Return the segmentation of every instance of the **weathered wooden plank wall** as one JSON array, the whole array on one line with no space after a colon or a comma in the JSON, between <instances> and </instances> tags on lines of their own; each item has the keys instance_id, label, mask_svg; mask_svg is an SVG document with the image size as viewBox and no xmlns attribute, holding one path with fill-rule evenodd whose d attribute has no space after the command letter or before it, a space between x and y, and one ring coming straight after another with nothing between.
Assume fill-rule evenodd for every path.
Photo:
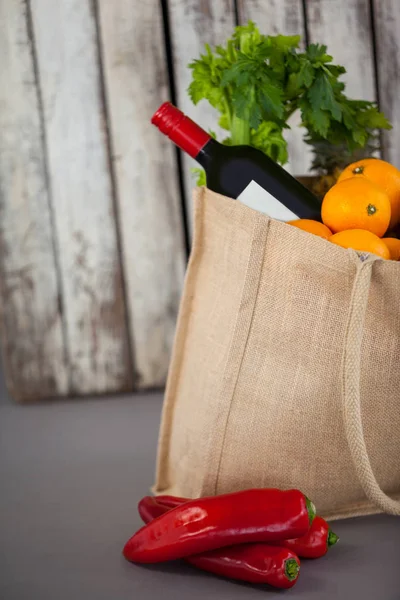
<instances>
[{"instance_id":1,"label":"weathered wooden plank wall","mask_svg":"<svg viewBox=\"0 0 400 600\"><path fill-rule=\"evenodd\" d=\"M100 0L99 5L103 62L105 75L117 193L117 202L124 272L127 285L127 302L129 310L129 328L135 361L136 385L141 388L165 383L185 265L185 255L175 152L171 143L149 124L151 115L169 95L168 76L163 37L161 6L157 0L138 3L131 0Z\"/></svg>"},{"instance_id":2,"label":"weathered wooden plank wall","mask_svg":"<svg viewBox=\"0 0 400 600\"><path fill-rule=\"evenodd\" d=\"M125 325L125 315L113 204L112 187L107 150L107 133L101 94L96 27L91 0L32 0L31 5L34 36L44 113L45 135L48 159L49 184L59 259L71 393L107 392L130 388L132 384Z\"/></svg>"},{"instance_id":3,"label":"weathered wooden plank wall","mask_svg":"<svg viewBox=\"0 0 400 600\"><path fill-rule=\"evenodd\" d=\"M400 39L400 0L373 0L373 4L376 41L376 68L380 106L393 125L393 131L383 133L384 157L400 169Z\"/></svg>"},{"instance_id":4,"label":"weathered wooden plank wall","mask_svg":"<svg viewBox=\"0 0 400 600\"><path fill-rule=\"evenodd\" d=\"M40 396L57 396L67 393L68 385L61 307L61 291L54 245L54 235L46 171L38 86L32 51L31 29L26 4L12 0L0 0L0 236L0 292L2 327L1 337L4 369L9 390L12 396L20 400L27 400Z\"/></svg>"},{"instance_id":5,"label":"weathered wooden plank wall","mask_svg":"<svg viewBox=\"0 0 400 600\"><path fill-rule=\"evenodd\" d=\"M396 0L232 0L151 0L144 2L125 0L0 0L0 298L2 329L1 344L8 385L12 395L21 400L162 386L166 378L186 260L184 217L187 212L187 230L191 230L192 161L186 157L178 163L176 149L149 124L150 116L163 100L170 98L204 127L216 129L216 114L205 102L193 107L186 92L191 77L187 64L203 50L204 43L223 44L235 25L253 19L265 33L300 34L304 40L325 43L337 62L344 64L349 94L378 101L393 124L393 130L383 136L383 156L400 167L400 47L400 3ZM304 174L311 160L294 115L292 131L288 135L290 161L287 167L293 174Z\"/></svg>"},{"instance_id":6,"label":"weathered wooden plank wall","mask_svg":"<svg viewBox=\"0 0 400 600\"><path fill-rule=\"evenodd\" d=\"M349 96L361 98L372 101L376 100L376 93L374 67L374 56L370 9L369 1L363 0L334 0L308 0L305 4L306 10L308 34L310 42L326 44L330 53L338 64L345 65L347 73L342 77L346 84L346 92Z\"/></svg>"},{"instance_id":7,"label":"weathered wooden plank wall","mask_svg":"<svg viewBox=\"0 0 400 600\"><path fill-rule=\"evenodd\" d=\"M234 0L168 0L169 19L171 31L171 40L176 88L176 94L178 106L199 124L203 124L207 130L212 128L219 136L222 131L217 125L216 112L208 103L201 102L194 107L187 93L187 88L191 79L191 72L187 64L204 52L204 44L208 43L212 46L223 43L231 33L236 24ZM190 233L192 229L192 190L195 184L195 178L191 172L192 167L198 166L196 162L185 154L183 160L183 177Z\"/></svg>"}]
</instances>

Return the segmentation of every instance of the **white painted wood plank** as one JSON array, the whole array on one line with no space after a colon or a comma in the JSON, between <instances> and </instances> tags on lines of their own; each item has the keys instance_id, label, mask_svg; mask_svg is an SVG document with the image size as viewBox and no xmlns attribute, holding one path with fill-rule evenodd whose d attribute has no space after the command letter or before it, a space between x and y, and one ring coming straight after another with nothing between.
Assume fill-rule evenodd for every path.
<instances>
[{"instance_id":1,"label":"white painted wood plank","mask_svg":"<svg viewBox=\"0 0 400 600\"><path fill-rule=\"evenodd\" d=\"M365 0L334 0L307 0L306 7L307 20L310 42L325 44L328 48L328 53L332 55L335 63L345 66L347 73L342 77L346 85L346 94L351 97L368 100L376 100L373 60L373 46L369 2Z\"/></svg>"},{"instance_id":2,"label":"white painted wood plank","mask_svg":"<svg viewBox=\"0 0 400 600\"><path fill-rule=\"evenodd\" d=\"M24 401L64 395L68 390L68 379L64 356L64 346L55 257L44 160L37 85L35 75L25 2L13 0L0 0L0 55L1 59L0 80L0 290L3 363L8 387L13 398Z\"/></svg>"},{"instance_id":3,"label":"white painted wood plank","mask_svg":"<svg viewBox=\"0 0 400 600\"><path fill-rule=\"evenodd\" d=\"M77 394L101 393L131 389L131 368L128 357L124 307L107 150L104 114L101 101L95 19L91 0L32 0L32 13L44 107L46 134L53 207L59 252L72 392Z\"/></svg>"},{"instance_id":4,"label":"white painted wood plank","mask_svg":"<svg viewBox=\"0 0 400 600\"><path fill-rule=\"evenodd\" d=\"M183 223L181 214L175 148L150 122L152 114L169 96L168 80L160 5L158 0L137 3L131 0L99 0L103 60L112 135L112 143L118 194L119 214L131 329L138 387L161 386L165 381L171 352L186 261L183 238Z\"/></svg>"},{"instance_id":5,"label":"white painted wood plank","mask_svg":"<svg viewBox=\"0 0 400 600\"><path fill-rule=\"evenodd\" d=\"M204 0L200 2L196 0L169 0L169 12L177 98L178 107L205 129L216 131L219 139L226 137L226 133L217 126L218 114L206 101L202 101L195 107L187 94L187 89L191 80L191 70L186 66L204 52L204 44L208 43L212 46L225 43L226 39L232 35L235 24L234 0ZM190 232L192 227L192 191L196 183L196 179L189 169L200 166L187 155L183 155L184 183Z\"/></svg>"},{"instance_id":6,"label":"white painted wood plank","mask_svg":"<svg viewBox=\"0 0 400 600\"><path fill-rule=\"evenodd\" d=\"M254 21L264 35L300 35L302 39L302 45L305 46L305 32L303 15L302 0L271 0L267 3L263 0L238 0L239 22L244 25L248 20ZM290 130L284 133L288 143L289 162L284 167L294 175L303 175L307 174L311 165L311 149L303 142L304 129L300 127L301 122L300 113L296 112L289 120Z\"/></svg>"},{"instance_id":7,"label":"white painted wood plank","mask_svg":"<svg viewBox=\"0 0 400 600\"><path fill-rule=\"evenodd\" d=\"M385 159L400 169L400 40L400 0L374 0L374 7L377 50L378 77L379 87L380 107L391 122L394 129L383 133L383 154Z\"/></svg>"}]
</instances>

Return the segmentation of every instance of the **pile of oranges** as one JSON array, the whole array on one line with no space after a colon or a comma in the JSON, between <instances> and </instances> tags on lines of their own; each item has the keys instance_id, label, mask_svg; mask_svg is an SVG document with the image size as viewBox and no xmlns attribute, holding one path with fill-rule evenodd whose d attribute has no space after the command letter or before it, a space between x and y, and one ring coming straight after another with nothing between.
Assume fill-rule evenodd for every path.
<instances>
[{"instance_id":1,"label":"pile of oranges","mask_svg":"<svg viewBox=\"0 0 400 600\"><path fill-rule=\"evenodd\" d=\"M393 230L400 222L400 172L397 168L385 161L374 158L368 158L351 164L345 168L339 177L336 184L327 192L323 200L321 210L322 223L306 219L291 221L290 224L326 239L345 248L351 248L357 251L375 254L385 259L400 260L400 239L388 236L384 237L387 232Z\"/></svg>"}]
</instances>

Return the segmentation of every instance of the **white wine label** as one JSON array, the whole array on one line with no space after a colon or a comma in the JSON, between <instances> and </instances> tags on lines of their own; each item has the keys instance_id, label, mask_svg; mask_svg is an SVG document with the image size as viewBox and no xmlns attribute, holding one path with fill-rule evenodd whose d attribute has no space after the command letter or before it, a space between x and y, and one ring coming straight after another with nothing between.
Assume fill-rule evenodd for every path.
<instances>
[{"instance_id":1,"label":"white wine label","mask_svg":"<svg viewBox=\"0 0 400 600\"><path fill-rule=\"evenodd\" d=\"M252 180L236 199L249 207L265 214L274 219L285 222L298 219L299 217L260 185L253 180Z\"/></svg>"}]
</instances>

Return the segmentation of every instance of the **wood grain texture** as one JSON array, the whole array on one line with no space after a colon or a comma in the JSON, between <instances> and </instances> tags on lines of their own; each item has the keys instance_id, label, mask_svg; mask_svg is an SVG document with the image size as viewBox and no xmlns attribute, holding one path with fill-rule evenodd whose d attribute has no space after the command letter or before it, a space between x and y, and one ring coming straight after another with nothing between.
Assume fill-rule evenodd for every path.
<instances>
[{"instance_id":1,"label":"wood grain texture","mask_svg":"<svg viewBox=\"0 0 400 600\"><path fill-rule=\"evenodd\" d=\"M393 126L392 130L383 134L383 157L400 169L400 41L400 4L398 0L374 0L375 29L376 35L379 93L380 107L391 122Z\"/></svg>"},{"instance_id":2,"label":"wood grain texture","mask_svg":"<svg viewBox=\"0 0 400 600\"><path fill-rule=\"evenodd\" d=\"M64 345L57 276L43 149L39 102L26 2L13 0L0 0L0 54L1 58L0 81L0 290L3 366L10 394L15 400L24 401L63 395L68 392L68 379L64 356Z\"/></svg>"},{"instance_id":3,"label":"wood grain texture","mask_svg":"<svg viewBox=\"0 0 400 600\"><path fill-rule=\"evenodd\" d=\"M32 0L31 7L43 101L50 183L61 275L71 387L72 394L101 393L132 389L132 373L127 345L125 312L113 206L112 189L108 161L105 122L101 100L95 18L91 0Z\"/></svg>"},{"instance_id":4,"label":"wood grain texture","mask_svg":"<svg viewBox=\"0 0 400 600\"><path fill-rule=\"evenodd\" d=\"M169 0L168 4L177 97L177 102L180 109L207 130L211 129L216 132L219 139L227 136L217 125L218 114L206 101L202 101L195 107L186 92L191 79L191 72L187 65L194 59L204 52L204 44L208 42L212 47L218 44L224 44L227 38L232 35L235 24L234 0ZM196 183L196 179L189 169L200 166L187 155L183 155L184 184L190 233L192 229L192 191Z\"/></svg>"},{"instance_id":5,"label":"wood grain texture","mask_svg":"<svg viewBox=\"0 0 400 600\"><path fill-rule=\"evenodd\" d=\"M113 156L118 194L119 219L128 295L131 332L134 347L135 367L138 387L160 386L165 383L173 340L186 260L183 239L183 224L181 214L175 148L150 122L152 114L169 96L167 71L160 5L158 1L136 2L129 0L99 0L99 7L103 60L105 72L108 106L111 124Z\"/></svg>"},{"instance_id":6,"label":"wood grain texture","mask_svg":"<svg viewBox=\"0 0 400 600\"><path fill-rule=\"evenodd\" d=\"M303 15L302 0L271 0L267 3L263 0L238 0L239 23L244 24L250 19L256 23L262 33L268 35L301 35L303 48L305 44L305 31ZM311 163L311 152L308 146L303 142L304 129L300 127L301 120L300 113L296 112L289 120L290 130L284 133L288 143L289 162L284 167L294 175L303 175L308 173Z\"/></svg>"},{"instance_id":7,"label":"wood grain texture","mask_svg":"<svg viewBox=\"0 0 400 600\"><path fill-rule=\"evenodd\" d=\"M368 0L337 0L333 2L329 0L307 0L306 5L307 22L310 42L325 44L328 48L328 53L332 55L335 63L345 66L347 73L342 77L346 84L346 92L350 97L376 101L373 59L373 45L369 4Z\"/></svg>"}]
</instances>

